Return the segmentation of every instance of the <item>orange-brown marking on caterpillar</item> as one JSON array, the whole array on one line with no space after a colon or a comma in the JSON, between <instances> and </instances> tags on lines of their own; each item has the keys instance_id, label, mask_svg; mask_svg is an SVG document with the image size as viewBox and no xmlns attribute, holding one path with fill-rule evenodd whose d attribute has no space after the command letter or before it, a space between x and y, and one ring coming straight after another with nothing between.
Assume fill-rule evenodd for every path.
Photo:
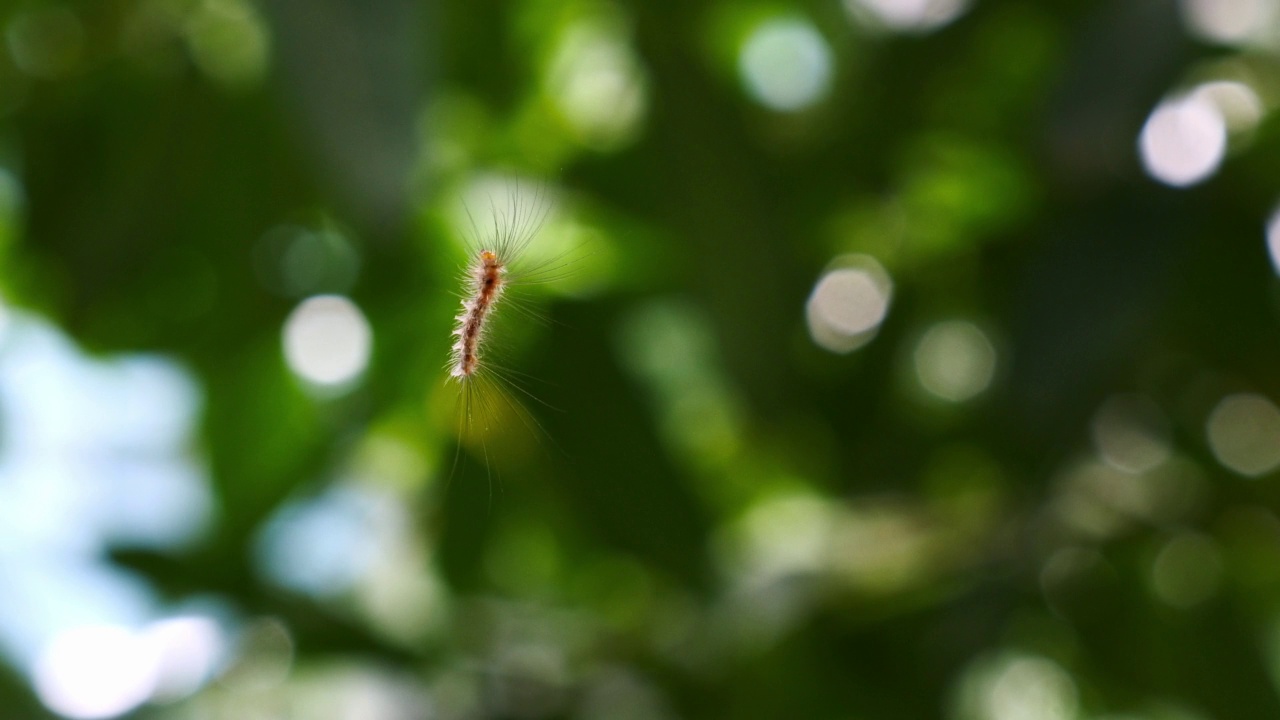
<instances>
[{"instance_id":1,"label":"orange-brown marking on caterpillar","mask_svg":"<svg viewBox=\"0 0 1280 720\"><path fill-rule=\"evenodd\" d=\"M450 375L456 378L471 378L479 367L479 347L483 338L487 320L503 291L506 266L494 251L482 250L470 273L473 279L473 293L462 301L463 310L456 318L457 325L452 333L457 339L452 347L452 364Z\"/></svg>"}]
</instances>

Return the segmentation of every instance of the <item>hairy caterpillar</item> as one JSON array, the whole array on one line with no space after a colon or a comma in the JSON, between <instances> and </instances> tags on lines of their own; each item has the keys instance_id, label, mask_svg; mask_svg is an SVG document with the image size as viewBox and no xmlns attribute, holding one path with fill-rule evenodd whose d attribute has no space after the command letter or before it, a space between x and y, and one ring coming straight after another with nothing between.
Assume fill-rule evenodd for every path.
<instances>
[{"instance_id":1,"label":"hairy caterpillar","mask_svg":"<svg viewBox=\"0 0 1280 720\"><path fill-rule=\"evenodd\" d=\"M546 252L556 244L540 237L555 209L552 199L541 185L532 191L507 181L505 202L499 205L489 193L486 197L489 216L478 225L469 205L463 204L470 231L467 243L467 262L461 276L460 308L454 318L447 365L448 380L460 387L459 440L479 440L488 465L489 449L484 437L493 418L516 416L535 437L548 437L539 422L526 408L521 398L547 405L524 386L527 375L496 363L492 351L502 338L494 337L512 329L507 321L494 328L499 314L521 320L544 321L537 311L527 305L523 290L563 279L576 261L575 251Z\"/></svg>"}]
</instances>

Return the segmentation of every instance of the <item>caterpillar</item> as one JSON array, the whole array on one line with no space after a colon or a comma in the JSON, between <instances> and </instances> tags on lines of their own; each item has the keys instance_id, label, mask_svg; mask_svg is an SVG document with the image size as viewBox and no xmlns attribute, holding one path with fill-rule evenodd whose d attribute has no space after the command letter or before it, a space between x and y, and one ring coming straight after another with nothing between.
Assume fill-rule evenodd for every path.
<instances>
[{"instance_id":1,"label":"caterpillar","mask_svg":"<svg viewBox=\"0 0 1280 720\"><path fill-rule=\"evenodd\" d=\"M545 188L539 184L531 191L516 182L507 180L505 205L498 205L489 194L488 207L492 218L483 224L483 233L465 201L463 207L471 230L467 251L467 261L461 276L460 307L454 319L446 368L448 379L460 386L459 438L466 434L481 441L488 464L488 446L483 444L490 419L504 415L515 415L535 436L547 438L541 425L521 402L521 398L548 405L524 387L525 374L496 363L490 352L498 334L512 329L505 320L495 329L495 319L500 314L542 323L539 313L524 303L525 288L555 282L570 274L571 266L579 259L573 249L547 253L556 243L538 239L556 208Z\"/></svg>"}]
</instances>

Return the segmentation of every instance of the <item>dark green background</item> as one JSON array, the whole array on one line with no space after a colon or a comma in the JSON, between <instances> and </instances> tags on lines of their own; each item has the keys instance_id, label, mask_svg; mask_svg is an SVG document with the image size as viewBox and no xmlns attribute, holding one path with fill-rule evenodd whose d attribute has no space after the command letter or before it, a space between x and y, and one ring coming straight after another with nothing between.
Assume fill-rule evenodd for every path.
<instances>
[{"instance_id":1,"label":"dark green background","mask_svg":"<svg viewBox=\"0 0 1280 720\"><path fill-rule=\"evenodd\" d=\"M262 63L220 70L195 52L184 24L213 1L82 0L57 4L80 18L76 52L34 77L0 55L0 160L21 186L21 199L1 221L0 281L10 304L47 316L90 353L163 352L190 368L204 396L196 453L209 464L218 510L209 538L181 554L120 549L112 560L141 574L168 600L219 595L247 619L279 618L296 648L291 675L271 691L245 692L233 673L184 703L139 709L137 717L322 717L304 699L347 671L395 679L406 717L613 717L1056 720L1056 714L999 715L998 684L1066 693L1076 718L1280 718L1280 475L1245 479L1218 463L1205 436L1206 418L1222 395L1246 391L1280 399L1280 284L1268 259L1263 228L1280 193L1280 134L1271 118L1232 142L1223 168L1203 185L1175 190L1145 176L1136 151L1139 129L1160 99L1193 81L1245 68L1265 103L1280 87L1280 55L1201 44L1189 36L1173 0L1015 2L982 0L956 22L930 34L872 32L832 2L278 0L231 5L267 38ZM532 297L547 324L514 322L503 363L531 376L529 407L546 437L507 417L472 444L455 457L452 393L442 371L457 288L457 203L468 181L486 172L523 177L563 199L563 219L581 232L585 258L568 291ZM412 458L403 474L368 480L401 503L435 599L417 633L378 625L349 592L318 599L277 588L253 566L254 537L280 504L341 483L378 442ZM1095 457L1090 419L1114 394L1145 395L1167 419L1176 484L1190 499L1148 514L1108 506L1110 474L1091 501L1115 522L1095 533L1070 522L1071 470ZM610 29L635 59L646 101L632 136L583 144L556 108L547 70L567 33L584 22ZM338 397L312 391L286 367L280 328L305 293L346 292L373 326L373 361L359 383ZM831 88L816 105L792 114L765 109L744 91L736 53L754 22L807 17L833 52ZM806 332L805 301L830 261L849 252L875 255L894 281L893 303L876 339L847 356L821 350ZM990 390L963 404L946 404L920 391L911 362L914 343L934 321L975 320L999 351ZM281 223L342 234L355 253L304 293L279 292L254 268L261 237ZM1153 590L1153 564L1169 541L1190 536L1208 558L1209 591L1183 608ZM0 718L44 716L21 673L0 674ZM178 19L140 40L127 40L139 13L161 6ZM244 26L233 23L209 53L236 56ZM0 23L54 6L34 0L3 5Z\"/></svg>"}]
</instances>

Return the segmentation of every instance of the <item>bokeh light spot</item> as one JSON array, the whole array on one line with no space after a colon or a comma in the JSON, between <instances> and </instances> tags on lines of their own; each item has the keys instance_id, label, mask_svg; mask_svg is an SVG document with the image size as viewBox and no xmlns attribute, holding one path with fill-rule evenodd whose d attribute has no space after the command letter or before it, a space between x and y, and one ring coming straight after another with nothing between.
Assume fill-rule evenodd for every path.
<instances>
[{"instance_id":1,"label":"bokeh light spot","mask_svg":"<svg viewBox=\"0 0 1280 720\"><path fill-rule=\"evenodd\" d=\"M1259 35L1270 23L1275 16L1276 5L1274 0L1182 0L1180 4L1184 23L1191 34L1210 42L1226 44L1241 44Z\"/></svg>"},{"instance_id":2,"label":"bokeh light spot","mask_svg":"<svg viewBox=\"0 0 1280 720\"><path fill-rule=\"evenodd\" d=\"M1215 104L1202 95L1193 94L1187 97L1165 100L1154 109L1143 127L1139 137L1139 149L1141 160L1148 174L1159 182L1176 187L1186 187L1202 182L1216 172L1225 155L1227 144L1227 132L1225 120Z\"/></svg>"},{"instance_id":3,"label":"bokeh light spot","mask_svg":"<svg viewBox=\"0 0 1280 720\"><path fill-rule=\"evenodd\" d=\"M866 256L858 256L857 261L862 267L844 267L829 272L820 279L809 298L806 307L806 316L810 333L815 343L832 352L847 353L871 340L886 315L891 301L892 285L888 275L878 263Z\"/></svg>"},{"instance_id":4,"label":"bokeh light spot","mask_svg":"<svg viewBox=\"0 0 1280 720\"><path fill-rule=\"evenodd\" d=\"M150 625L143 633L143 639L156 659L158 671L152 699L163 702L175 701L190 695L202 687L214 674L227 651L227 642L218 623L211 618L197 615L186 615L160 620Z\"/></svg>"},{"instance_id":5,"label":"bokeh light spot","mask_svg":"<svg viewBox=\"0 0 1280 720\"><path fill-rule=\"evenodd\" d=\"M320 598L330 597L351 589L369 570L374 560L384 548L384 534L397 526L395 507L389 497L371 490L352 486L339 486L331 489L319 497L286 505L271 518L257 539L256 558L263 573L277 585Z\"/></svg>"},{"instance_id":6,"label":"bokeh light spot","mask_svg":"<svg viewBox=\"0 0 1280 720\"><path fill-rule=\"evenodd\" d=\"M364 315L354 303L342 296L326 295L311 298L300 304L286 320L283 336L285 354L289 367L304 380L322 385L335 385L349 382L363 372L369 361L372 339L371 329Z\"/></svg>"},{"instance_id":7,"label":"bokeh light spot","mask_svg":"<svg viewBox=\"0 0 1280 720\"><path fill-rule=\"evenodd\" d=\"M1091 430L1094 444L1102 460L1115 469L1130 473L1143 473L1154 469L1169 459L1172 451L1167 422L1157 406L1147 398L1136 396L1116 396L1107 400L1094 417Z\"/></svg>"},{"instance_id":8,"label":"bokeh light spot","mask_svg":"<svg viewBox=\"0 0 1280 720\"><path fill-rule=\"evenodd\" d=\"M1254 477L1264 475L1280 466L1280 410L1267 398L1254 394L1235 394L1222 399L1210 414L1206 429L1211 450L1217 459L1226 467L1245 476Z\"/></svg>"},{"instance_id":9,"label":"bokeh light spot","mask_svg":"<svg viewBox=\"0 0 1280 720\"><path fill-rule=\"evenodd\" d=\"M567 29L551 61L548 76L548 89L557 108L579 141L589 147L601 150L613 149L633 138L639 128L647 106L647 83L641 64L620 32L606 24L584 21Z\"/></svg>"},{"instance_id":10,"label":"bokeh light spot","mask_svg":"<svg viewBox=\"0 0 1280 720\"><path fill-rule=\"evenodd\" d=\"M1266 240L1269 257L1277 274L1280 275L1280 208L1278 208L1269 219L1266 228Z\"/></svg>"},{"instance_id":11,"label":"bokeh light spot","mask_svg":"<svg viewBox=\"0 0 1280 720\"><path fill-rule=\"evenodd\" d=\"M1007 720L1039 718L1046 720L1066 720L1074 716L1076 701L1076 689L1070 676L1057 664L1042 658L1027 657L1016 659L1008 664L998 676L990 689L988 709L991 720Z\"/></svg>"},{"instance_id":12,"label":"bokeh light spot","mask_svg":"<svg viewBox=\"0 0 1280 720\"><path fill-rule=\"evenodd\" d=\"M1233 133L1242 133L1253 129L1262 119L1266 111L1265 105L1253 87L1246 83L1235 80L1217 80L1201 84L1194 89L1192 95L1212 105L1223 119L1228 130Z\"/></svg>"},{"instance_id":13,"label":"bokeh light spot","mask_svg":"<svg viewBox=\"0 0 1280 720\"><path fill-rule=\"evenodd\" d=\"M270 44L266 24L249 3L236 0L206 0L189 20L186 29L188 43L194 63L209 77L227 87L239 87L253 85L265 75L270 48Z\"/></svg>"},{"instance_id":14,"label":"bokeh light spot","mask_svg":"<svg viewBox=\"0 0 1280 720\"><path fill-rule=\"evenodd\" d=\"M1049 659L1032 655L1010 654L998 658L981 660L976 663L965 673L960 690L960 717L976 720L1071 720L1077 716L1078 693L1074 680L1060 665Z\"/></svg>"},{"instance_id":15,"label":"bokeh light spot","mask_svg":"<svg viewBox=\"0 0 1280 720\"><path fill-rule=\"evenodd\" d=\"M969 0L845 0L847 9L857 19L866 24L899 32L925 33L938 29L952 22L965 12L969 5Z\"/></svg>"},{"instance_id":16,"label":"bokeh light spot","mask_svg":"<svg viewBox=\"0 0 1280 720\"><path fill-rule=\"evenodd\" d=\"M796 19L775 19L761 24L752 32L743 45L739 59L739 69L748 93L760 103L774 110L787 111L800 110L821 100L828 92L832 74L832 60L830 48L820 33L807 21Z\"/></svg>"},{"instance_id":17,"label":"bokeh light spot","mask_svg":"<svg viewBox=\"0 0 1280 720\"><path fill-rule=\"evenodd\" d=\"M816 571L820 569L829 543L834 517L833 507L823 499L808 495L799 494L769 499L754 506L742 521L746 557L742 569L752 582L761 585L789 575Z\"/></svg>"},{"instance_id":18,"label":"bokeh light spot","mask_svg":"<svg viewBox=\"0 0 1280 720\"><path fill-rule=\"evenodd\" d=\"M155 686L157 671L155 658L139 635L121 626L107 625L86 625L65 630L57 634L42 652L35 667L34 684L41 701L50 709L67 717L88 719L113 717L129 711L148 700Z\"/></svg>"},{"instance_id":19,"label":"bokeh light spot","mask_svg":"<svg viewBox=\"0 0 1280 720\"><path fill-rule=\"evenodd\" d=\"M952 402L963 402L983 392L991 384L996 365L996 351L984 332L971 322L960 320L938 322L928 329L920 340L914 353L915 368L920 384L925 390L941 399Z\"/></svg>"}]
</instances>

